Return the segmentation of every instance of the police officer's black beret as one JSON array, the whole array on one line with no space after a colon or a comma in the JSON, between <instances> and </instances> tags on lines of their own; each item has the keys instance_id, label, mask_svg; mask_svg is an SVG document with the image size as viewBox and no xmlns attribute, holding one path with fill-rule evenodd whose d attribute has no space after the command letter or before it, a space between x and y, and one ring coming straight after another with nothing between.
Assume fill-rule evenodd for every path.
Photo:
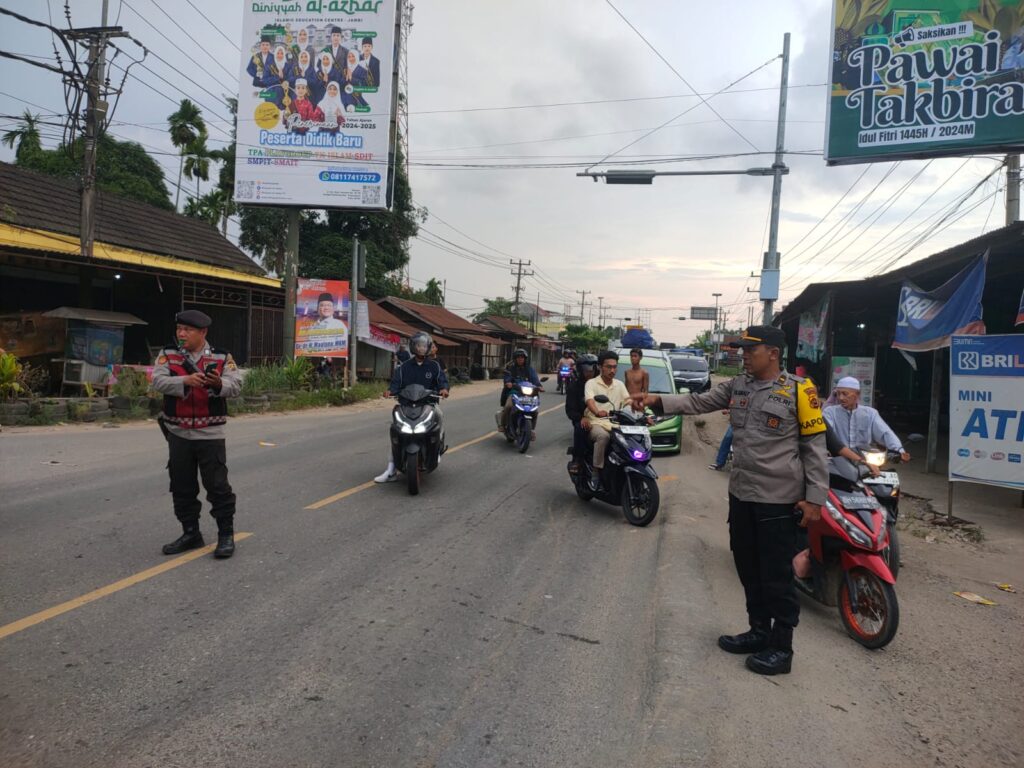
<instances>
[{"instance_id":1,"label":"police officer's black beret","mask_svg":"<svg viewBox=\"0 0 1024 768\"><path fill-rule=\"evenodd\" d=\"M760 344L777 347L782 350L786 345L786 339L785 334L781 329L770 326L750 326L739 340L731 342L726 346L733 348L751 347Z\"/></svg>"},{"instance_id":2,"label":"police officer's black beret","mask_svg":"<svg viewBox=\"0 0 1024 768\"><path fill-rule=\"evenodd\" d=\"M212 323L212 319L204 313L198 310L187 310L177 313L175 317L176 323L199 329L204 329L209 327Z\"/></svg>"}]
</instances>

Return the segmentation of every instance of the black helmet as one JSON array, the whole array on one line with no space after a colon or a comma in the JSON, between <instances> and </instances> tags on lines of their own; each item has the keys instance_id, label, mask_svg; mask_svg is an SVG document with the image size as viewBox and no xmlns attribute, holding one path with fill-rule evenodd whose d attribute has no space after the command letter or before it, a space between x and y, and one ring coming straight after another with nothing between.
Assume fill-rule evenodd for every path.
<instances>
[{"instance_id":1,"label":"black helmet","mask_svg":"<svg viewBox=\"0 0 1024 768\"><path fill-rule=\"evenodd\" d=\"M524 348L516 348L513 352L512 356L513 360L520 355L526 357L528 360L529 356Z\"/></svg>"},{"instance_id":2,"label":"black helmet","mask_svg":"<svg viewBox=\"0 0 1024 768\"><path fill-rule=\"evenodd\" d=\"M414 355L427 356L433 343L431 336L425 332L421 331L414 334L410 339L409 349Z\"/></svg>"},{"instance_id":3,"label":"black helmet","mask_svg":"<svg viewBox=\"0 0 1024 768\"><path fill-rule=\"evenodd\" d=\"M577 370L582 373L582 369L589 367L596 369L598 364L598 360L596 356L592 354L583 354L577 359L576 364Z\"/></svg>"}]
</instances>

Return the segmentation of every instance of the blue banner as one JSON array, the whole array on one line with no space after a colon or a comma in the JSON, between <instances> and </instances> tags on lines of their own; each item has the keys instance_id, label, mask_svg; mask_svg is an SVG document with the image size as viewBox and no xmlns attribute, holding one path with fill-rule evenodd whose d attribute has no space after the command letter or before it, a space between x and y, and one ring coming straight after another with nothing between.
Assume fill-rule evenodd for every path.
<instances>
[{"instance_id":1,"label":"blue banner","mask_svg":"<svg viewBox=\"0 0 1024 768\"><path fill-rule=\"evenodd\" d=\"M904 282L901 289L893 347L913 351L928 351L950 346L950 335L985 335L981 301L984 289L988 251L970 265L934 291L925 291L909 281Z\"/></svg>"}]
</instances>

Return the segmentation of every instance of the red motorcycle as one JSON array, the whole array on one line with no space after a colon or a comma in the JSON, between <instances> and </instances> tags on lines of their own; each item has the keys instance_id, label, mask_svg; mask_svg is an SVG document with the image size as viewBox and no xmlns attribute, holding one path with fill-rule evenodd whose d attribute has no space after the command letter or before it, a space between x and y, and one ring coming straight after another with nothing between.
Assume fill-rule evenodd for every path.
<instances>
[{"instance_id":1,"label":"red motorcycle","mask_svg":"<svg viewBox=\"0 0 1024 768\"><path fill-rule=\"evenodd\" d=\"M895 587L895 579L883 555L890 542L886 511L866 486L833 475L827 500L820 520L810 524L807 529L809 550L799 554L794 562L798 573L810 570L804 577L797 575L796 584L800 590L825 605L836 606L848 634L861 645L873 649L882 648L894 638L899 625L899 610ZM809 556L809 569L798 561Z\"/></svg>"}]
</instances>

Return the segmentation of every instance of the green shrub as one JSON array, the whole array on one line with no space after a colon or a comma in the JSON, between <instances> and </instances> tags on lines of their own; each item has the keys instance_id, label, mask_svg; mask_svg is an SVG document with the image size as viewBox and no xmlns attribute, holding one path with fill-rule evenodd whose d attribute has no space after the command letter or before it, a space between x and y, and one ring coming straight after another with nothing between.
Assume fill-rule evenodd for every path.
<instances>
[{"instance_id":1,"label":"green shrub","mask_svg":"<svg viewBox=\"0 0 1024 768\"><path fill-rule=\"evenodd\" d=\"M128 368L123 368L118 372L117 381L112 388L112 395L133 398L146 396L149 389L149 384L145 373L136 369Z\"/></svg>"},{"instance_id":2,"label":"green shrub","mask_svg":"<svg viewBox=\"0 0 1024 768\"><path fill-rule=\"evenodd\" d=\"M13 399L28 392L20 380L23 372L23 367L14 354L4 353L0 358L0 399Z\"/></svg>"},{"instance_id":3,"label":"green shrub","mask_svg":"<svg viewBox=\"0 0 1024 768\"><path fill-rule=\"evenodd\" d=\"M278 364L272 364L251 368L247 370L243 380L242 389L242 395L252 396L268 392L277 392L288 391L290 387L288 378L282 366Z\"/></svg>"}]
</instances>

